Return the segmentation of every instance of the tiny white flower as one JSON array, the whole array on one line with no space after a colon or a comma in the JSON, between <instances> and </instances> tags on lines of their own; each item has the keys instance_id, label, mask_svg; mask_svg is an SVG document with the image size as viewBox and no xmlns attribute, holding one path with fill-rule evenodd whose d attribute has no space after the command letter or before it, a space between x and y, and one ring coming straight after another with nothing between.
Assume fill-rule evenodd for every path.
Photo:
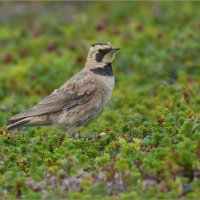
<instances>
[{"instance_id":1,"label":"tiny white flower","mask_svg":"<svg viewBox=\"0 0 200 200\"><path fill-rule=\"evenodd\" d=\"M101 132L100 135L101 136L105 136L107 134L105 132Z\"/></svg>"}]
</instances>

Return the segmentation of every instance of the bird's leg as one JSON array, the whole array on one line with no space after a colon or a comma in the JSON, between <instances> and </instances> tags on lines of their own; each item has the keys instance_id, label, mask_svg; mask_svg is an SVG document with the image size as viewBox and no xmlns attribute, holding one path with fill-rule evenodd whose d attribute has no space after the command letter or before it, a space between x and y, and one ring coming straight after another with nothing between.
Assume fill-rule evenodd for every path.
<instances>
[{"instance_id":1,"label":"bird's leg","mask_svg":"<svg viewBox=\"0 0 200 200\"><path fill-rule=\"evenodd\" d=\"M70 135L71 136L76 139L80 139L80 133L75 127L71 127L67 129L69 130L68 131Z\"/></svg>"}]
</instances>

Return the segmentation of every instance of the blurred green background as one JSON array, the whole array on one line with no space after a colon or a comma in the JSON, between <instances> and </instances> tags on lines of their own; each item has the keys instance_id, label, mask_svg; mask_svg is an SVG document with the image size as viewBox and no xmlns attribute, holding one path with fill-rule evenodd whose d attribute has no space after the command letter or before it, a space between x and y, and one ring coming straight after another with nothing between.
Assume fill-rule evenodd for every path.
<instances>
[{"instance_id":1,"label":"blurred green background","mask_svg":"<svg viewBox=\"0 0 200 200\"><path fill-rule=\"evenodd\" d=\"M32 106L79 71L84 65L90 44L101 41L111 42L114 46L122 47L116 56L113 66L116 84L111 101L102 114L87 126L80 128L81 138L75 139L53 127L26 128L20 133L13 136L1 131L0 138L0 198L45 199L93 199L154 199L158 198L171 199L181 198L190 199L198 199L200 195L200 127L199 123L200 83L199 79L200 71L200 2L138 2L0 2L0 126L5 129L9 117ZM107 133L104 137L100 137L101 132Z\"/></svg>"}]
</instances>

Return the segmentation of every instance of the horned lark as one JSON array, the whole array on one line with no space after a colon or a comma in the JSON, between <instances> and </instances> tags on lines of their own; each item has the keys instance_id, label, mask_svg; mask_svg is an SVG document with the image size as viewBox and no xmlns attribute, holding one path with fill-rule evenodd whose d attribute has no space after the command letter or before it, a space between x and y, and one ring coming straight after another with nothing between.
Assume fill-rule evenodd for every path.
<instances>
[{"instance_id":1,"label":"horned lark","mask_svg":"<svg viewBox=\"0 0 200 200\"><path fill-rule=\"evenodd\" d=\"M104 42L98 42L100 43L93 44L90 49L88 54L86 63L84 68L80 72L75 75L68 81L45 98L33 107L10 118L8 127L8 130L23 126L44 126L53 124L59 127L66 128L71 132L73 130L77 127L81 126L88 122L97 116L101 113L108 102L111 98L112 93L114 86L114 79L112 67L112 62L114 58L116 51L120 49L113 47L110 43Z\"/></svg>"}]
</instances>

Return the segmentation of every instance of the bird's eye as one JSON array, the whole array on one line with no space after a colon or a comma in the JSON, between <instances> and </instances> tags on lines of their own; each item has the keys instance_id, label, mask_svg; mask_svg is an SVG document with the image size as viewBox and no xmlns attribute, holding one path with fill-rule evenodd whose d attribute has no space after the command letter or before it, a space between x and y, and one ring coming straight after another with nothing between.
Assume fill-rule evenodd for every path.
<instances>
[{"instance_id":1,"label":"bird's eye","mask_svg":"<svg viewBox=\"0 0 200 200\"><path fill-rule=\"evenodd\" d=\"M101 49L97 50L101 53L103 50Z\"/></svg>"}]
</instances>

